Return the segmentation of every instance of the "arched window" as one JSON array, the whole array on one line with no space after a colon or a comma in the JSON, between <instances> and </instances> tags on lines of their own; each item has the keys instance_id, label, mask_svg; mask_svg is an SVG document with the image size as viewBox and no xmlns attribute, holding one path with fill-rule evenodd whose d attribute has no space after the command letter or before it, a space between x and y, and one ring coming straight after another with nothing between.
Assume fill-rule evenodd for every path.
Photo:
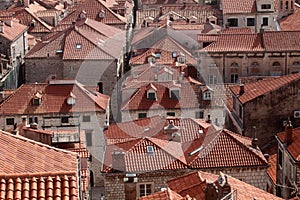
<instances>
[{"instance_id":1,"label":"arched window","mask_svg":"<svg viewBox=\"0 0 300 200\"><path fill-rule=\"evenodd\" d=\"M234 68L238 67L238 64L235 62L233 62L231 65L231 67L236 67Z\"/></svg>"},{"instance_id":2,"label":"arched window","mask_svg":"<svg viewBox=\"0 0 300 200\"><path fill-rule=\"evenodd\" d=\"M299 67L300 65L300 61L294 61L292 65L295 67Z\"/></svg>"},{"instance_id":3,"label":"arched window","mask_svg":"<svg viewBox=\"0 0 300 200\"><path fill-rule=\"evenodd\" d=\"M254 61L251 65L251 67L259 67L259 63L255 62Z\"/></svg>"},{"instance_id":4,"label":"arched window","mask_svg":"<svg viewBox=\"0 0 300 200\"><path fill-rule=\"evenodd\" d=\"M274 67L280 67L282 65L280 63L276 61L277 62L275 62L271 65Z\"/></svg>"}]
</instances>

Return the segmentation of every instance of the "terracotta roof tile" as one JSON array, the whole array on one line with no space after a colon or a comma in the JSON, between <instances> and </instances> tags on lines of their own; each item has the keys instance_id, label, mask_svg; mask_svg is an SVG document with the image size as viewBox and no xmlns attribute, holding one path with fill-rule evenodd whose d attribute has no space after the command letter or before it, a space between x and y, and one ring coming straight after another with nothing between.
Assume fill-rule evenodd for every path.
<instances>
[{"instance_id":1,"label":"terracotta roof tile","mask_svg":"<svg viewBox=\"0 0 300 200\"><path fill-rule=\"evenodd\" d=\"M223 13L223 14L240 13L238 14L245 13L251 13L256 12L256 5L255 0L245 0L241 1L231 0L222 0L221 2Z\"/></svg>"},{"instance_id":2,"label":"terracotta roof tile","mask_svg":"<svg viewBox=\"0 0 300 200\"><path fill-rule=\"evenodd\" d=\"M242 95L238 96L239 101L243 104L248 102L262 95L278 89L283 86L299 79L300 78L300 74L290 74L292 75L288 75L272 79L268 79L259 81L253 83L249 83L244 85L244 91L245 91ZM239 95L240 86L235 86L231 87L231 90L234 95Z\"/></svg>"},{"instance_id":3,"label":"terracotta roof tile","mask_svg":"<svg viewBox=\"0 0 300 200\"><path fill-rule=\"evenodd\" d=\"M139 198L139 200L183 200L184 198L180 195L168 188L166 190L162 191L146 196Z\"/></svg>"},{"instance_id":4,"label":"terracotta roof tile","mask_svg":"<svg viewBox=\"0 0 300 200\"><path fill-rule=\"evenodd\" d=\"M300 151L299 147L300 143L300 128L295 128L292 130L293 134L292 139L292 143L287 146L287 150L291 155L295 161L300 161ZM281 132L277 134L278 137L282 144L285 140L285 132Z\"/></svg>"},{"instance_id":5,"label":"terracotta roof tile","mask_svg":"<svg viewBox=\"0 0 300 200\"><path fill-rule=\"evenodd\" d=\"M204 189L206 188L207 183L212 182L219 186L218 182L218 175L213 174L205 172L200 171L198 172L194 172L168 181L167 183L169 188L175 192L183 196L187 194L192 198L201 199L205 199L205 193ZM238 197L238 199L245 200L254 199L252 198L261 199L276 200L280 200L281 198L255 187L248 184L232 177L226 174L228 183L230 185L233 196L233 198ZM224 174L220 172L220 176L224 179Z\"/></svg>"},{"instance_id":6,"label":"terracotta roof tile","mask_svg":"<svg viewBox=\"0 0 300 200\"><path fill-rule=\"evenodd\" d=\"M276 51L276 52L280 51L299 50L300 48L300 31L265 31L263 35L263 39L266 51Z\"/></svg>"},{"instance_id":7,"label":"terracotta roof tile","mask_svg":"<svg viewBox=\"0 0 300 200\"><path fill-rule=\"evenodd\" d=\"M294 12L291 14L279 20L279 24L282 31L287 31L300 30L300 9L298 5L296 4L294 4Z\"/></svg>"},{"instance_id":8,"label":"terracotta roof tile","mask_svg":"<svg viewBox=\"0 0 300 200\"><path fill-rule=\"evenodd\" d=\"M106 110L109 99L109 97L105 95L99 93L89 91L84 88L80 83L73 81L66 81L70 83L62 84L65 82L63 80L61 85L58 80L56 81L50 82L50 84L25 84L20 87L8 98L0 104L0 113L8 115L25 114L33 114L56 113L81 112L92 111L102 111ZM37 106L32 105L32 100L36 91L39 91L42 95L41 105ZM71 92L76 96L76 101L74 106L67 104L67 100Z\"/></svg>"},{"instance_id":9,"label":"terracotta roof tile","mask_svg":"<svg viewBox=\"0 0 300 200\"><path fill-rule=\"evenodd\" d=\"M0 37L3 37L10 41L13 41L22 36L21 34L25 32L27 30L27 26L25 26L19 23L14 20L12 22L12 26L10 26L5 23L4 23L3 27L4 29L4 33L0 32Z\"/></svg>"}]
</instances>

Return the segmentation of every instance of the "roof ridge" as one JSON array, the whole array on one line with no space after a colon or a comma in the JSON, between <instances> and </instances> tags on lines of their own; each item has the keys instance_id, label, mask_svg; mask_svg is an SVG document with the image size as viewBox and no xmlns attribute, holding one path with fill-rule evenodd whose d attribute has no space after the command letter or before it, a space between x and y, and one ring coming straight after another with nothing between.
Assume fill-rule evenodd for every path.
<instances>
[{"instance_id":1,"label":"roof ridge","mask_svg":"<svg viewBox=\"0 0 300 200\"><path fill-rule=\"evenodd\" d=\"M25 8L24 10L28 12L34 19L39 21L42 25L50 31L51 31L51 30L53 27L49 25L34 14L29 8Z\"/></svg>"},{"instance_id":2,"label":"roof ridge","mask_svg":"<svg viewBox=\"0 0 300 200\"><path fill-rule=\"evenodd\" d=\"M20 135L14 135L5 131L1 131L1 133L14 138L17 139L21 140L25 142L29 142L29 143L38 145L42 147L46 147L45 148L54 150L60 152L68 154L72 154L78 156L78 154L74 152L65 150L63 149L58 148L50 146L40 142L24 137Z\"/></svg>"}]
</instances>

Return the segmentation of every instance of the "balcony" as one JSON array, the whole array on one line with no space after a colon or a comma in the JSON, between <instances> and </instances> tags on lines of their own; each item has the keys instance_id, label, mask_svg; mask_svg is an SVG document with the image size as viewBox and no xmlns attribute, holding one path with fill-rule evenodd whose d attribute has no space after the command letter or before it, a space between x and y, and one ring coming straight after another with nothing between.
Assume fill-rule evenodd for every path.
<instances>
[{"instance_id":1,"label":"balcony","mask_svg":"<svg viewBox=\"0 0 300 200\"><path fill-rule=\"evenodd\" d=\"M57 130L52 136L52 144L61 143L79 143L80 141L80 135L79 131L75 130Z\"/></svg>"}]
</instances>

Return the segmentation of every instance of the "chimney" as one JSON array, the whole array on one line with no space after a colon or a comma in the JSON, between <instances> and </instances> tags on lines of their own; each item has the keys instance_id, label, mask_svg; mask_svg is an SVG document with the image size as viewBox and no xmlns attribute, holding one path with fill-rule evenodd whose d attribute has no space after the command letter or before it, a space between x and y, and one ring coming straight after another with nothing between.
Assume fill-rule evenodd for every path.
<instances>
[{"instance_id":1,"label":"chimney","mask_svg":"<svg viewBox=\"0 0 300 200\"><path fill-rule=\"evenodd\" d=\"M208 115L207 118L206 122L209 123L211 123L210 115Z\"/></svg>"},{"instance_id":2,"label":"chimney","mask_svg":"<svg viewBox=\"0 0 300 200\"><path fill-rule=\"evenodd\" d=\"M218 199L219 194L218 193L218 189L216 185L212 182L208 182L205 189L204 188L205 196L205 200L214 200Z\"/></svg>"},{"instance_id":3,"label":"chimney","mask_svg":"<svg viewBox=\"0 0 300 200\"><path fill-rule=\"evenodd\" d=\"M29 7L30 3L30 0L23 0L24 4L25 7Z\"/></svg>"},{"instance_id":4,"label":"chimney","mask_svg":"<svg viewBox=\"0 0 300 200\"><path fill-rule=\"evenodd\" d=\"M98 92L102 94L103 94L103 82L99 82L97 83L98 87Z\"/></svg>"},{"instance_id":5,"label":"chimney","mask_svg":"<svg viewBox=\"0 0 300 200\"><path fill-rule=\"evenodd\" d=\"M240 86L239 95L240 95L244 94L245 90L244 89L244 84L240 84Z\"/></svg>"},{"instance_id":6,"label":"chimney","mask_svg":"<svg viewBox=\"0 0 300 200\"><path fill-rule=\"evenodd\" d=\"M285 128L285 141L284 141L286 145L290 145L288 144L292 143L292 139L293 135L292 130L293 132L293 127L290 120L288 120L288 121Z\"/></svg>"},{"instance_id":7,"label":"chimney","mask_svg":"<svg viewBox=\"0 0 300 200\"><path fill-rule=\"evenodd\" d=\"M225 179L225 183L223 187L222 188L222 197L224 197L229 194L231 193L231 187L228 182L227 177L228 179L227 175L224 175Z\"/></svg>"},{"instance_id":8,"label":"chimney","mask_svg":"<svg viewBox=\"0 0 300 200\"><path fill-rule=\"evenodd\" d=\"M2 21L0 21L0 33L4 33L4 22Z\"/></svg>"},{"instance_id":9,"label":"chimney","mask_svg":"<svg viewBox=\"0 0 300 200\"><path fill-rule=\"evenodd\" d=\"M252 140L251 144L253 148L257 149L258 147L258 139L256 138L252 138Z\"/></svg>"},{"instance_id":10,"label":"chimney","mask_svg":"<svg viewBox=\"0 0 300 200\"><path fill-rule=\"evenodd\" d=\"M114 172L124 172L126 171L125 158L125 153L122 148L118 151L114 150L112 153L112 167Z\"/></svg>"},{"instance_id":11,"label":"chimney","mask_svg":"<svg viewBox=\"0 0 300 200\"><path fill-rule=\"evenodd\" d=\"M173 137L173 133L177 132L179 129L178 127L174 125L174 121L172 120L170 120L169 124L165 127L164 128L164 134L166 135L166 139L168 140L172 140L173 139L172 135Z\"/></svg>"},{"instance_id":12,"label":"chimney","mask_svg":"<svg viewBox=\"0 0 300 200\"><path fill-rule=\"evenodd\" d=\"M31 129L37 129L38 124L36 123L31 123L30 126Z\"/></svg>"},{"instance_id":13,"label":"chimney","mask_svg":"<svg viewBox=\"0 0 300 200\"><path fill-rule=\"evenodd\" d=\"M65 9L67 9L68 5L67 1L65 1L63 2L64 8Z\"/></svg>"}]
</instances>

